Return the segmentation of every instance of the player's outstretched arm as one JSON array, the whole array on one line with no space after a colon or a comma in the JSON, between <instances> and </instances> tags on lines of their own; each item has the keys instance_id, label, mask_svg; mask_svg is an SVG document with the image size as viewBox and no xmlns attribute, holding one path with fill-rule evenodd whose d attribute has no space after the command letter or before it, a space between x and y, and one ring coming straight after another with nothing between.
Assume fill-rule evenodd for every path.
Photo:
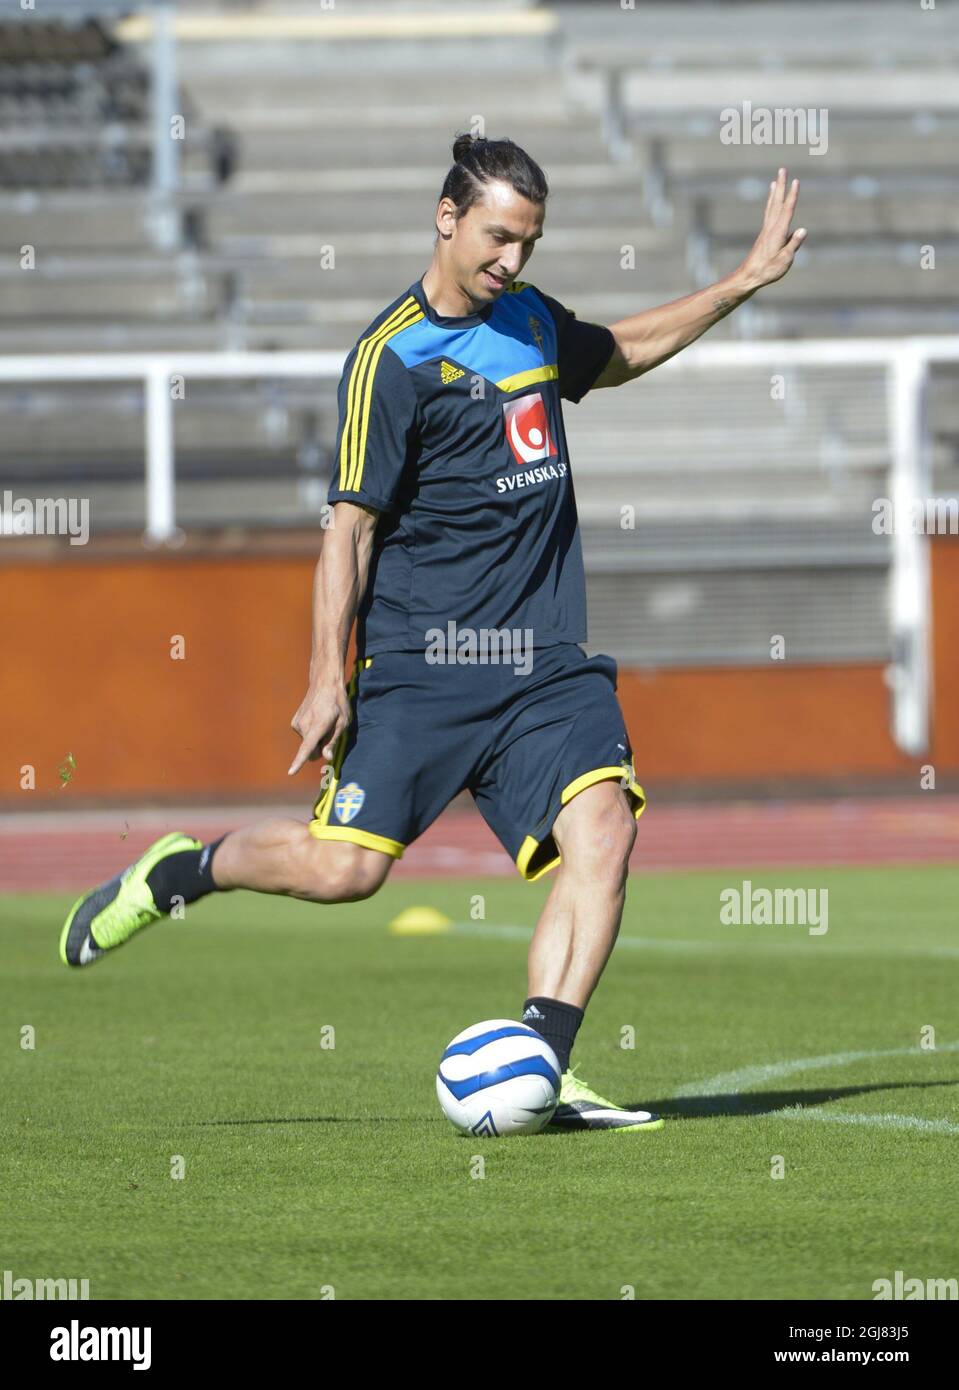
<instances>
[{"instance_id":1,"label":"player's outstretched arm","mask_svg":"<svg viewBox=\"0 0 959 1390\"><path fill-rule=\"evenodd\" d=\"M331 757L337 740L349 721L349 704L344 677L346 654L353 623L368 582L369 565L378 513L353 503L336 502L332 524L325 534L313 581L313 641L307 692L291 723L302 742L288 771L292 776L309 760Z\"/></svg>"},{"instance_id":2,"label":"player's outstretched arm","mask_svg":"<svg viewBox=\"0 0 959 1390\"><path fill-rule=\"evenodd\" d=\"M622 320L609 327L616 341L611 358L592 389L616 386L645 373L681 351L764 286L779 280L787 273L806 234L805 227L789 232L799 193L799 180L788 185L784 167L770 186L762 227L746 259L731 275L704 290Z\"/></svg>"}]
</instances>

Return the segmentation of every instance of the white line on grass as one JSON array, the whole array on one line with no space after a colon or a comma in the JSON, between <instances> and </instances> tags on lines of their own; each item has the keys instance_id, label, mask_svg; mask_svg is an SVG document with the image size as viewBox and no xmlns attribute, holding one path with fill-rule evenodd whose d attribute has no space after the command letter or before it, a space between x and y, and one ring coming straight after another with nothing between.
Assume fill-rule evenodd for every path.
<instances>
[{"instance_id":1,"label":"white line on grass","mask_svg":"<svg viewBox=\"0 0 959 1390\"><path fill-rule=\"evenodd\" d=\"M718 1095L737 1095L756 1086L805 1071L816 1070L846 1065L863 1060L899 1056L926 1056L928 1050L913 1046L906 1048L852 1051L789 1060L744 1068L680 1086L674 1093L676 1098ZM895 1130L912 1130L959 1135L959 1126L948 1121L901 1114L833 1111L820 1107L791 1106L770 1113L779 1118L816 1120L824 1122L867 1126ZM937 1045L935 1052L959 1052L959 1041Z\"/></svg>"},{"instance_id":2,"label":"white line on grass","mask_svg":"<svg viewBox=\"0 0 959 1390\"><path fill-rule=\"evenodd\" d=\"M959 1125L943 1119L925 1119L914 1116L888 1113L863 1113L830 1111L817 1107L804 1108L798 1107L773 1112L777 1117L792 1119L807 1119L835 1123L868 1126L880 1128L910 1130L959 1135Z\"/></svg>"},{"instance_id":3,"label":"white line on grass","mask_svg":"<svg viewBox=\"0 0 959 1390\"><path fill-rule=\"evenodd\" d=\"M873 956L959 958L959 947L876 947L872 945L838 945L829 937L827 946L811 946L809 940L793 941L733 938L724 940L704 941L674 938L649 938L620 933L614 950L622 947L647 950L712 952L735 948L776 952L808 953L812 950L828 950L831 958L840 955ZM532 933L531 927L470 922L452 924L454 934L509 940L530 940ZM827 937L817 938L826 943Z\"/></svg>"},{"instance_id":4,"label":"white line on grass","mask_svg":"<svg viewBox=\"0 0 959 1390\"><path fill-rule=\"evenodd\" d=\"M686 1083L674 1092L676 1098L725 1094L735 1094L762 1084L804 1071L824 1069L847 1065L858 1061L876 1058L913 1055L918 1057L928 1055L927 1050L912 1046L907 1048L849 1051L826 1055L785 1060L778 1062L751 1066L716 1075L706 1080ZM937 1045L936 1052L959 1052L959 1042Z\"/></svg>"}]
</instances>

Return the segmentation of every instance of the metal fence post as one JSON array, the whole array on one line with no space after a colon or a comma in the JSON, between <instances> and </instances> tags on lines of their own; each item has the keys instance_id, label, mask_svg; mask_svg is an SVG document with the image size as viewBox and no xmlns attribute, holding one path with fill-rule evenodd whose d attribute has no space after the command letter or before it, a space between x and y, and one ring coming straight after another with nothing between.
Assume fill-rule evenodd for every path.
<instances>
[{"instance_id":1,"label":"metal fence post","mask_svg":"<svg viewBox=\"0 0 959 1390\"><path fill-rule=\"evenodd\" d=\"M168 372L163 364L149 363L146 371L145 388L146 498L146 525L144 541L159 545L173 543L178 535L175 519L173 412Z\"/></svg>"},{"instance_id":2,"label":"metal fence post","mask_svg":"<svg viewBox=\"0 0 959 1390\"><path fill-rule=\"evenodd\" d=\"M926 751L929 742L930 670L930 604L929 547L924 525L925 507L920 508L928 493L928 459L923 400L929 364L917 345L906 342L890 366L892 447L891 490L893 535L890 586L890 612L893 658L889 673L892 690L892 731L897 746L914 757Z\"/></svg>"}]
</instances>

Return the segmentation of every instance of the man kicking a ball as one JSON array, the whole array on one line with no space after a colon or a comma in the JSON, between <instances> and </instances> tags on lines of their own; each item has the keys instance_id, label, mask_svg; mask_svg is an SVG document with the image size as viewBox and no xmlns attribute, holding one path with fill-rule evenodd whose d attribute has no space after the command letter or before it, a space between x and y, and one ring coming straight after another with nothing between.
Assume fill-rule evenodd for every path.
<instances>
[{"instance_id":1,"label":"man kicking a ball","mask_svg":"<svg viewBox=\"0 0 959 1390\"><path fill-rule=\"evenodd\" d=\"M605 327L581 323L561 304L518 278L542 233L548 190L542 169L515 143L460 136L436 211L437 244L426 275L378 315L348 357L339 387L339 426L329 499L334 511L315 572L309 688L291 724L302 740L289 774L322 755L332 765L310 822L269 818L206 846L179 832L165 836L124 872L79 900L62 930L60 956L71 967L93 963L180 903L237 887L333 904L374 895L395 861L465 787L527 881L558 868L530 946L524 1019L549 1042L561 1063L562 1089L552 1128L642 1131L662 1128L663 1120L645 1110L626 1110L595 1095L568 1067L573 1042L619 931L630 854L644 801L616 691L616 663L608 656L587 657L585 581L561 400L579 401L590 390L622 385L672 357L761 288L786 274L806 232L789 230L799 191L782 170L771 185L760 234L742 266L716 285ZM357 660L347 687L344 666L354 618L357 622Z\"/></svg>"}]
</instances>

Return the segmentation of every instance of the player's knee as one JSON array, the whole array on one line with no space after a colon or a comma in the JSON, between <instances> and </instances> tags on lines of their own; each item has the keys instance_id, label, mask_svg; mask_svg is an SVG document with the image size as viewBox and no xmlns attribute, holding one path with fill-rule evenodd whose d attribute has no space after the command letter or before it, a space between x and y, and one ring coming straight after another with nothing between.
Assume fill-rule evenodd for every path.
<instances>
[{"instance_id":1,"label":"player's knee","mask_svg":"<svg viewBox=\"0 0 959 1390\"><path fill-rule=\"evenodd\" d=\"M384 854L352 843L315 840L305 871L302 895L313 901L330 903L360 901L374 895L387 876L393 860Z\"/></svg>"},{"instance_id":2,"label":"player's knee","mask_svg":"<svg viewBox=\"0 0 959 1390\"><path fill-rule=\"evenodd\" d=\"M624 796L618 796L604 812L597 823L595 846L599 858L607 867L611 876L618 877L625 873L637 833L637 823Z\"/></svg>"},{"instance_id":3,"label":"player's knee","mask_svg":"<svg viewBox=\"0 0 959 1390\"><path fill-rule=\"evenodd\" d=\"M343 902L361 901L375 894L384 881L392 862L388 857L376 851L366 850L359 846L349 844L348 852L340 857L333 872L334 901Z\"/></svg>"},{"instance_id":4,"label":"player's knee","mask_svg":"<svg viewBox=\"0 0 959 1390\"><path fill-rule=\"evenodd\" d=\"M604 793L596 798L566 830L561 847L564 864L573 872L586 876L593 883L620 886L627 872L629 859L637 834L637 824L626 798L616 784L604 784Z\"/></svg>"}]
</instances>

